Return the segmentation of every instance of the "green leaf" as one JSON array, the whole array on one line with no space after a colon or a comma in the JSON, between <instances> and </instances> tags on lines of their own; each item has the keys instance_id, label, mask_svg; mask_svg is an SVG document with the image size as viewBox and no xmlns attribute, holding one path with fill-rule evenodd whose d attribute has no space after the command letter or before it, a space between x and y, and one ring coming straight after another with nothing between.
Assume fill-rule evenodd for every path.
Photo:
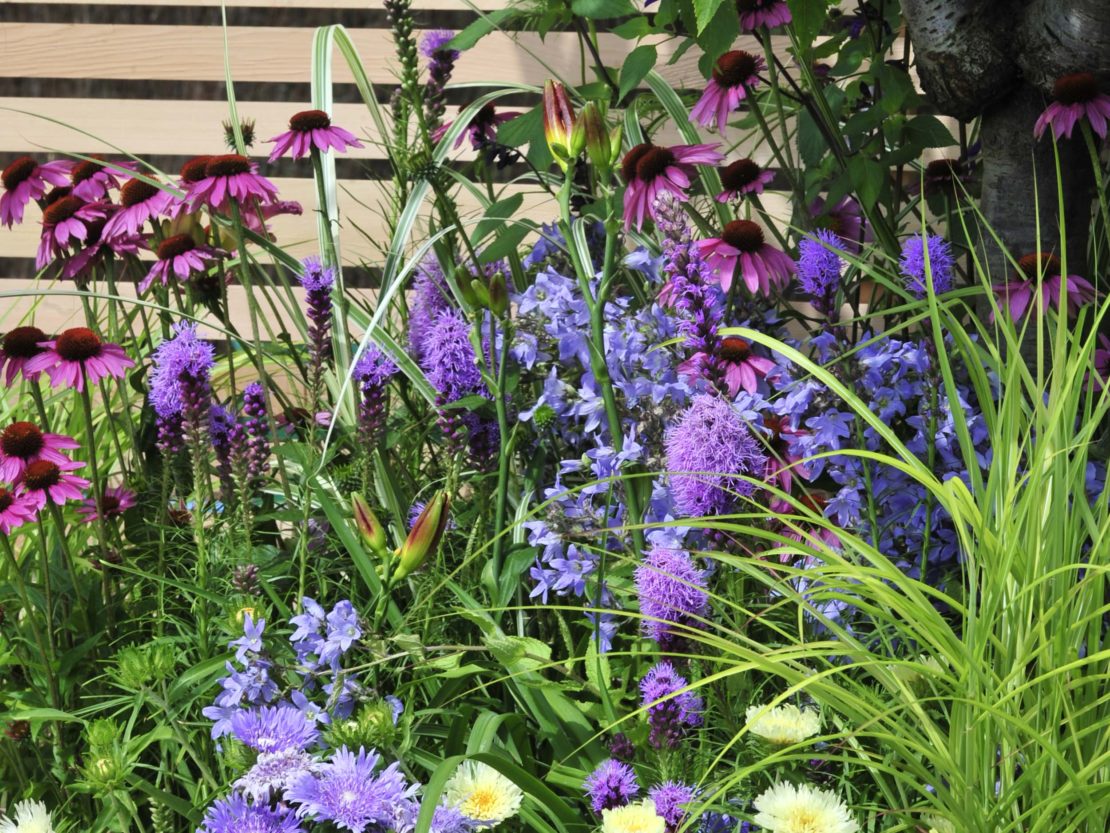
<instances>
[{"instance_id":1,"label":"green leaf","mask_svg":"<svg viewBox=\"0 0 1110 833\"><path fill-rule=\"evenodd\" d=\"M637 9L633 7L629 0L574 0L571 4L571 11L576 16L594 19L605 19L630 16L637 13Z\"/></svg>"},{"instance_id":2,"label":"green leaf","mask_svg":"<svg viewBox=\"0 0 1110 833\"><path fill-rule=\"evenodd\" d=\"M471 48L482 38L494 30L514 12L510 7L489 12L467 26L450 41L448 47L456 50L463 51Z\"/></svg>"},{"instance_id":3,"label":"green leaf","mask_svg":"<svg viewBox=\"0 0 1110 833\"><path fill-rule=\"evenodd\" d=\"M807 166L817 165L828 150L826 141L816 122L808 110L801 110L797 118L797 141L799 153L803 162Z\"/></svg>"},{"instance_id":4,"label":"green leaf","mask_svg":"<svg viewBox=\"0 0 1110 833\"><path fill-rule=\"evenodd\" d=\"M622 101L627 94L637 86L654 67L658 57L657 49L652 45L646 44L637 47L631 51L625 60L620 72L619 97Z\"/></svg>"},{"instance_id":5,"label":"green leaf","mask_svg":"<svg viewBox=\"0 0 1110 833\"><path fill-rule=\"evenodd\" d=\"M812 47L814 41L821 30L827 17L827 0L787 0L793 20L793 27L802 48L807 50Z\"/></svg>"},{"instance_id":6,"label":"green leaf","mask_svg":"<svg viewBox=\"0 0 1110 833\"><path fill-rule=\"evenodd\" d=\"M506 257L512 252L516 251L518 246L527 234L534 230L530 224L520 222L505 226L498 234L495 240L489 245L485 247L479 255L479 261L484 264L491 263Z\"/></svg>"},{"instance_id":7,"label":"green leaf","mask_svg":"<svg viewBox=\"0 0 1110 833\"><path fill-rule=\"evenodd\" d=\"M552 158L548 149L544 132L542 103L511 120L504 123L497 129L497 142L510 147L519 148L526 144L530 147L526 158L538 169L543 170L551 166Z\"/></svg>"},{"instance_id":8,"label":"green leaf","mask_svg":"<svg viewBox=\"0 0 1110 833\"><path fill-rule=\"evenodd\" d=\"M923 148L944 148L958 144L947 127L936 117L930 115L916 116L908 122L905 129L907 141L911 141Z\"/></svg>"},{"instance_id":9,"label":"green leaf","mask_svg":"<svg viewBox=\"0 0 1110 833\"><path fill-rule=\"evenodd\" d=\"M491 204L475 228L471 238L472 244L477 245L488 235L504 225L506 219L517 213L524 199L523 194L517 193Z\"/></svg>"},{"instance_id":10,"label":"green leaf","mask_svg":"<svg viewBox=\"0 0 1110 833\"><path fill-rule=\"evenodd\" d=\"M881 165L873 160L861 155L855 155L848 160L848 170L853 190L856 192L863 206L868 209L876 203L887 173L886 169Z\"/></svg>"},{"instance_id":11,"label":"green leaf","mask_svg":"<svg viewBox=\"0 0 1110 833\"><path fill-rule=\"evenodd\" d=\"M623 39L630 40L636 40L651 33L651 26L646 16L642 15L638 15L610 29L612 33Z\"/></svg>"},{"instance_id":12,"label":"green leaf","mask_svg":"<svg viewBox=\"0 0 1110 833\"><path fill-rule=\"evenodd\" d=\"M722 6L723 0L694 0L694 9L697 26L696 30L698 35L704 32L719 10Z\"/></svg>"},{"instance_id":13,"label":"green leaf","mask_svg":"<svg viewBox=\"0 0 1110 833\"><path fill-rule=\"evenodd\" d=\"M732 3L726 3L718 8L716 13L707 26L697 37L697 42L704 53L699 62L699 69L704 77L709 76L717 59L731 48L739 33L739 18ZM674 63L673 57L670 63Z\"/></svg>"}]
</instances>

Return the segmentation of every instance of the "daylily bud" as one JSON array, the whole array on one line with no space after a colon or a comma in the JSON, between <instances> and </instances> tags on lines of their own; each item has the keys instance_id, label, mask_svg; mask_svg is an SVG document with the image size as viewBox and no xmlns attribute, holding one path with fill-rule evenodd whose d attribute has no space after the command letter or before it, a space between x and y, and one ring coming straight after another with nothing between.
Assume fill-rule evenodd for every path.
<instances>
[{"instance_id":1,"label":"daylily bud","mask_svg":"<svg viewBox=\"0 0 1110 833\"><path fill-rule=\"evenodd\" d=\"M475 278L470 281L470 289L476 305L485 308L489 308L490 304L490 294L486 284L479 279Z\"/></svg>"},{"instance_id":2,"label":"daylily bud","mask_svg":"<svg viewBox=\"0 0 1110 833\"><path fill-rule=\"evenodd\" d=\"M570 161L578 155L573 149L574 141L575 115L565 88L562 83L548 79L545 83L543 97L543 108L545 137L550 151L562 170L566 170Z\"/></svg>"},{"instance_id":3,"label":"daylily bud","mask_svg":"<svg viewBox=\"0 0 1110 833\"><path fill-rule=\"evenodd\" d=\"M586 104L578 121L583 125L585 149L593 165L602 176L607 176L613 166L613 159L610 139L604 117L597 103L591 101Z\"/></svg>"},{"instance_id":4,"label":"daylily bud","mask_svg":"<svg viewBox=\"0 0 1110 833\"><path fill-rule=\"evenodd\" d=\"M356 524L364 540L371 550L379 554L385 550L387 541L385 529L377 518L364 498L359 493L352 493L353 512Z\"/></svg>"},{"instance_id":5,"label":"daylily bud","mask_svg":"<svg viewBox=\"0 0 1110 833\"><path fill-rule=\"evenodd\" d=\"M447 524L449 500L446 492L438 492L427 504L414 523L406 540L399 551L399 562L393 577L394 582L402 579L421 566L438 545Z\"/></svg>"},{"instance_id":6,"label":"daylily bud","mask_svg":"<svg viewBox=\"0 0 1110 833\"><path fill-rule=\"evenodd\" d=\"M611 165L616 165L622 156L623 125L619 123L609 132L610 146L610 155Z\"/></svg>"},{"instance_id":7,"label":"daylily bud","mask_svg":"<svg viewBox=\"0 0 1110 833\"><path fill-rule=\"evenodd\" d=\"M498 317L504 316L509 307L509 300L505 276L502 272L497 272L491 278L488 285L489 305L490 310Z\"/></svg>"}]
</instances>

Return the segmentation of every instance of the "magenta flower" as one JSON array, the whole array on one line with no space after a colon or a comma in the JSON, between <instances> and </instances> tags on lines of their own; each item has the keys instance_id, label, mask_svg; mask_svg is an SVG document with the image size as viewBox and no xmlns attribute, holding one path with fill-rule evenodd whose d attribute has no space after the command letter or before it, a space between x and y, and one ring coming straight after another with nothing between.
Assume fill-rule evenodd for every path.
<instances>
[{"instance_id":1,"label":"magenta flower","mask_svg":"<svg viewBox=\"0 0 1110 833\"><path fill-rule=\"evenodd\" d=\"M17 375L21 375L30 382L38 378L39 372L28 373L25 369L26 362L44 350L38 345L48 337L44 332L32 325L14 328L6 333L0 343L0 370L4 370L4 379L6 387L11 387Z\"/></svg>"},{"instance_id":2,"label":"magenta flower","mask_svg":"<svg viewBox=\"0 0 1110 833\"><path fill-rule=\"evenodd\" d=\"M766 186L774 180L774 172L762 168L750 158L744 158L731 163L719 171L723 189L716 197L717 202L725 203L746 195L757 195L763 192Z\"/></svg>"},{"instance_id":3,"label":"magenta flower","mask_svg":"<svg viewBox=\"0 0 1110 833\"><path fill-rule=\"evenodd\" d=\"M1105 334L1098 334L1099 347L1094 351L1093 362L1096 376L1095 380L1100 390L1110 378L1110 341Z\"/></svg>"},{"instance_id":4,"label":"magenta flower","mask_svg":"<svg viewBox=\"0 0 1110 833\"><path fill-rule=\"evenodd\" d=\"M623 214L626 228L642 228L645 217L655 218L655 200L661 193L671 193L679 203L687 200L686 192L695 173L695 165L717 165L724 159L716 150L718 144L703 144L662 147L646 142L631 148L622 161L621 173L627 187L624 196Z\"/></svg>"},{"instance_id":5,"label":"magenta flower","mask_svg":"<svg viewBox=\"0 0 1110 833\"><path fill-rule=\"evenodd\" d=\"M105 226L103 236L110 237L138 234L146 222L161 216L167 216L176 199L172 194L145 180L134 178L127 181L120 190L120 202L122 209L113 215Z\"/></svg>"},{"instance_id":6,"label":"magenta flower","mask_svg":"<svg viewBox=\"0 0 1110 833\"><path fill-rule=\"evenodd\" d=\"M770 483L779 485L784 492L791 492L794 474L807 479L810 477L810 469L800 462L805 458L793 451L794 445L790 438L809 433L791 426L789 417L768 414L763 417L763 425L768 451L767 466L764 478Z\"/></svg>"},{"instance_id":7,"label":"magenta flower","mask_svg":"<svg viewBox=\"0 0 1110 833\"><path fill-rule=\"evenodd\" d=\"M194 211L202 205L218 211L225 211L233 200L241 206L256 197L263 204L275 202L279 192L271 181L257 173L257 166L246 157L236 154L229 154L212 157L206 161L204 178L191 184L185 199L189 211Z\"/></svg>"},{"instance_id":8,"label":"magenta flower","mask_svg":"<svg viewBox=\"0 0 1110 833\"><path fill-rule=\"evenodd\" d=\"M999 304L1007 307L1014 322L1020 321L1030 309L1039 309L1032 303L1035 292L1039 289L1042 308L1054 307L1060 310L1063 283L1061 261L1054 255L1046 253L1027 254L1019 260L1017 272L1012 280L992 287L998 297ZM1074 313L1082 305L1093 301L1096 295L1094 287L1087 280L1075 275L1067 275L1067 313Z\"/></svg>"},{"instance_id":9,"label":"magenta flower","mask_svg":"<svg viewBox=\"0 0 1110 833\"><path fill-rule=\"evenodd\" d=\"M53 161L40 165L30 156L23 156L14 160L5 168L0 176L4 191L0 198L0 223L10 228L14 225L22 222L26 205L32 200L38 200L44 196L47 184L64 187L72 163L66 160Z\"/></svg>"},{"instance_id":10,"label":"magenta flower","mask_svg":"<svg viewBox=\"0 0 1110 833\"><path fill-rule=\"evenodd\" d=\"M121 186L121 178L126 179L126 175L121 174L118 169L134 170L135 164L130 162L113 163L114 167L107 167L101 157L95 156L93 158L75 163L70 173L73 195L90 202L108 198L108 190L119 190Z\"/></svg>"},{"instance_id":11,"label":"magenta flower","mask_svg":"<svg viewBox=\"0 0 1110 833\"><path fill-rule=\"evenodd\" d=\"M104 217L90 221L86 224L87 236L83 246L72 253L62 257L58 261L61 271L61 277L68 279L85 278L95 267L111 261L114 257L126 255L137 255L140 249L145 248L145 238L140 234L123 234L109 238L104 235L104 230L110 217L122 209L117 205L101 203L106 213Z\"/></svg>"},{"instance_id":12,"label":"magenta flower","mask_svg":"<svg viewBox=\"0 0 1110 833\"><path fill-rule=\"evenodd\" d=\"M157 248L157 260L138 286L139 292L145 292L156 279L164 286L169 284L172 275L181 281L186 281L194 275L206 273L210 263L227 254L221 250L198 243L189 234L178 234L165 239Z\"/></svg>"},{"instance_id":13,"label":"magenta flower","mask_svg":"<svg viewBox=\"0 0 1110 833\"><path fill-rule=\"evenodd\" d=\"M4 487L0 487L0 532L7 536L15 528L34 520L37 514L37 510L31 501L25 496L17 494Z\"/></svg>"},{"instance_id":14,"label":"magenta flower","mask_svg":"<svg viewBox=\"0 0 1110 833\"><path fill-rule=\"evenodd\" d=\"M452 146L457 149L461 144L464 137L469 137L472 148L478 150L493 141L496 136L496 130L500 125L517 117L521 114L515 111L497 113L494 104L490 101L476 112L466 129L461 132ZM432 141L439 142L451 127L454 122L446 122L431 133Z\"/></svg>"},{"instance_id":15,"label":"magenta flower","mask_svg":"<svg viewBox=\"0 0 1110 833\"><path fill-rule=\"evenodd\" d=\"M859 203L852 196L845 196L829 209L824 198L817 198L808 207L809 214L815 218L814 222L817 229L823 229L833 232L843 241L845 251L852 254L859 254L863 243L869 242L872 238L871 231L864 219Z\"/></svg>"},{"instance_id":16,"label":"magenta flower","mask_svg":"<svg viewBox=\"0 0 1110 833\"><path fill-rule=\"evenodd\" d=\"M0 479L7 481L16 481L27 466L34 462L42 460L58 463L66 462L68 458L61 453L61 449L75 449L80 446L73 438L58 434L44 433L38 426L29 422L20 421L9 424L0 434Z\"/></svg>"},{"instance_id":17,"label":"magenta flower","mask_svg":"<svg viewBox=\"0 0 1110 833\"><path fill-rule=\"evenodd\" d=\"M338 152L342 152L351 147L362 148L362 143L352 134L343 128L333 125L328 114L322 110L307 110L295 114L289 121L289 130L266 141L276 143L267 161L272 163L288 152L294 160L302 158L314 150L324 153L333 148Z\"/></svg>"},{"instance_id":18,"label":"magenta flower","mask_svg":"<svg viewBox=\"0 0 1110 833\"><path fill-rule=\"evenodd\" d=\"M733 279L738 267L745 284L751 292L769 295L775 286L783 286L788 283L796 268L794 261L782 252L766 243L762 229L754 222L747 220L734 220L727 224L719 237L698 241L695 245L709 264L719 270L722 289L727 292L731 287Z\"/></svg>"},{"instance_id":19,"label":"magenta flower","mask_svg":"<svg viewBox=\"0 0 1110 833\"><path fill-rule=\"evenodd\" d=\"M737 110L740 104L759 83L758 73L766 69L765 60L742 50L735 50L726 53L717 59L705 90L691 111L690 116L697 124L707 127L715 127L723 136L727 123L728 114Z\"/></svg>"},{"instance_id":20,"label":"magenta flower","mask_svg":"<svg viewBox=\"0 0 1110 833\"><path fill-rule=\"evenodd\" d=\"M82 518L83 522L89 523L98 520L101 516L105 519L119 516L136 505L136 496L134 492L122 486L106 488L102 494L99 511L95 497L86 498L77 508L77 512Z\"/></svg>"},{"instance_id":21,"label":"magenta flower","mask_svg":"<svg viewBox=\"0 0 1110 833\"><path fill-rule=\"evenodd\" d=\"M1034 128L1034 136L1040 139L1050 125L1056 138L1070 138L1076 124L1086 117L1093 131L1103 139L1107 133L1107 124L1110 119L1110 95L1099 92L1098 81L1092 73L1082 72L1062 76L1054 82L1052 94L1054 99L1037 119Z\"/></svg>"},{"instance_id":22,"label":"magenta flower","mask_svg":"<svg viewBox=\"0 0 1110 833\"><path fill-rule=\"evenodd\" d=\"M82 468L86 463L67 460L60 463L44 460L39 460L27 466L16 485L16 494L26 498L27 502L38 512L49 502L59 505L63 504L68 500L80 500L84 497L82 491L91 485L89 481L71 474L72 471Z\"/></svg>"},{"instance_id":23,"label":"magenta flower","mask_svg":"<svg viewBox=\"0 0 1110 833\"><path fill-rule=\"evenodd\" d=\"M731 336L722 339L717 348L715 357L719 373L726 386L730 397L735 398L741 387L749 393L755 393L758 386L758 380L767 376L776 366L774 362L767 358L755 355L749 342L742 338Z\"/></svg>"},{"instance_id":24,"label":"magenta flower","mask_svg":"<svg viewBox=\"0 0 1110 833\"><path fill-rule=\"evenodd\" d=\"M87 328L79 327L66 330L55 339L41 342L44 351L26 362L25 372L45 371L50 379L52 388L64 384L80 392L84 390L86 377L90 384L108 377L122 377L127 369L135 364L118 345L102 341L97 334Z\"/></svg>"},{"instance_id":25,"label":"magenta flower","mask_svg":"<svg viewBox=\"0 0 1110 833\"><path fill-rule=\"evenodd\" d=\"M258 205L255 210L247 211L242 214L243 225L248 229L258 234L272 238L269 232L269 224L264 221L279 215L292 215L299 216L304 212L301 204L295 201L279 201Z\"/></svg>"},{"instance_id":26,"label":"magenta flower","mask_svg":"<svg viewBox=\"0 0 1110 833\"><path fill-rule=\"evenodd\" d=\"M54 259L65 255L69 247L77 243L84 243L89 236L88 225L107 216L107 203L88 203L71 194L65 193L49 203L43 211L42 235L36 257L36 266L41 269L48 265Z\"/></svg>"},{"instance_id":27,"label":"magenta flower","mask_svg":"<svg viewBox=\"0 0 1110 833\"><path fill-rule=\"evenodd\" d=\"M736 7L739 15L741 32L750 33L761 27L773 28L787 24L792 21L792 16L787 3L783 0L736 0Z\"/></svg>"}]
</instances>

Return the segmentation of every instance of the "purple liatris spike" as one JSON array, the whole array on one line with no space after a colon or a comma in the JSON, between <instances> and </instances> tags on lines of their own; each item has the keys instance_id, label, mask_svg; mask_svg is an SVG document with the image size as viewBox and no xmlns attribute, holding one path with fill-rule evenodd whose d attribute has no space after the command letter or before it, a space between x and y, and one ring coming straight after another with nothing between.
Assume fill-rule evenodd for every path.
<instances>
[{"instance_id":1,"label":"purple liatris spike","mask_svg":"<svg viewBox=\"0 0 1110 833\"><path fill-rule=\"evenodd\" d=\"M690 405L667 431L665 441L667 461L676 508L685 516L694 518L729 513L736 505L738 496L750 496L756 487L748 478L760 475L766 469L766 455L742 416L725 400L712 395L702 394L695 397Z\"/></svg>"},{"instance_id":2,"label":"purple liatris spike","mask_svg":"<svg viewBox=\"0 0 1110 833\"><path fill-rule=\"evenodd\" d=\"M446 48L453 36L453 32L444 30L426 31L421 41L421 52L428 60L428 77L425 87L423 100L427 115L428 129L433 130L441 124L446 110L445 88L450 79L459 54L457 50Z\"/></svg>"},{"instance_id":3,"label":"purple liatris spike","mask_svg":"<svg viewBox=\"0 0 1110 833\"><path fill-rule=\"evenodd\" d=\"M440 425L452 451L462 451L467 428L478 427L466 423L464 411L443 407L465 397L479 393L483 388L474 350L470 340L470 325L461 312L449 308L439 314L430 326L424 339L421 365L431 385L436 390Z\"/></svg>"},{"instance_id":4,"label":"purple liatris spike","mask_svg":"<svg viewBox=\"0 0 1110 833\"><path fill-rule=\"evenodd\" d=\"M309 347L311 379L314 389L318 390L322 372L331 355L331 330L332 302L331 297L335 279L335 271L330 267L324 267L317 258L311 257L303 260L303 273L298 279L305 292L306 315L308 319L308 343Z\"/></svg>"},{"instance_id":5,"label":"purple liatris spike","mask_svg":"<svg viewBox=\"0 0 1110 833\"><path fill-rule=\"evenodd\" d=\"M234 415L227 409L222 406L213 404L210 410L209 421L209 433L217 463L217 472L224 494L224 501L228 502L233 492L232 471L232 436L237 424Z\"/></svg>"},{"instance_id":6,"label":"purple liatris spike","mask_svg":"<svg viewBox=\"0 0 1110 833\"><path fill-rule=\"evenodd\" d=\"M907 289L918 298L925 298L928 290L928 275L931 274L933 287L936 294L941 294L951 289L954 260L949 243L941 236L928 234L924 238L919 234L909 238L903 243L900 267ZM926 253L928 257L928 267L926 263Z\"/></svg>"},{"instance_id":7,"label":"purple liatris spike","mask_svg":"<svg viewBox=\"0 0 1110 833\"><path fill-rule=\"evenodd\" d=\"M214 351L211 345L199 338L196 324L182 322L175 326L173 337L159 345L154 354L154 366L150 379L150 399L159 423L159 445L167 452L181 447L175 438L183 436L200 449L207 441L211 398L209 375L214 362ZM174 420L182 425L180 431L171 427Z\"/></svg>"},{"instance_id":8,"label":"purple liatris spike","mask_svg":"<svg viewBox=\"0 0 1110 833\"><path fill-rule=\"evenodd\" d=\"M682 691L688 686L686 678L676 672L672 664L667 661L661 661L651 668L640 682L642 706L648 710L649 742L657 748L676 747L689 728L701 725L701 713L703 706L701 698L690 691Z\"/></svg>"},{"instance_id":9,"label":"purple liatris spike","mask_svg":"<svg viewBox=\"0 0 1110 833\"><path fill-rule=\"evenodd\" d=\"M831 301L840 285L843 263L840 256L842 245L839 237L829 230L821 229L816 232L815 239L805 238L799 242L799 258L797 262L797 275L804 290L813 300L816 308L823 313L828 313Z\"/></svg>"},{"instance_id":10,"label":"purple liatris spike","mask_svg":"<svg viewBox=\"0 0 1110 833\"><path fill-rule=\"evenodd\" d=\"M245 418L243 428L248 449L248 462L247 469L248 475L253 481L261 478L268 468L270 453L270 428L266 403L265 391L260 383L254 382L246 386L243 391L243 411Z\"/></svg>"},{"instance_id":11,"label":"purple liatris spike","mask_svg":"<svg viewBox=\"0 0 1110 833\"><path fill-rule=\"evenodd\" d=\"M691 628L702 628L709 609L705 572L697 567L692 557L687 552L655 546L648 553L643 564L636 569L635 578L641 613L644 617L641 626L644 633L659 644L661 651L673 650L681 644Z\"/></svg>"},{"instance_id":12,"label":"purple liatris spike","mask_svg":"<svg viewBox=\"0 0 1110 833\"><path fill-rule=\"evenodd\" d=\"M628 764L612 759L606 759L585 779L584 786L594 812L600 814L605 810L625 805L638 794L640 788L634 771Z\"/></svg>"},{"instance_id":13,"label":"purple liatris spike","mask_svg":"<svg viewBox=\"0 0 1110 833\"><path fill-rule=\"evenodd\" d=\"M424 342L440 314L450 309L448 285L442 269L433 254L428 254L416 269L416 276L413 283L413 298L408 321L410 353L418 363L422 363L424 352Z\"/></svg>"},{"instance_id":14,"label":"purple liatris spike","mask_svg":"<svg viewBox=\"0 0 1110 833\"><path fill-rule=\"evenodd\" d=\"M361 445L365 448L376 446L384 432L385 425L388 381L398 372L397 364L374 343L367 345L354 367L352 374L361 394L358 411L358 431Z\"/></svg>"},{"instance_id":15,"label":"purple liatris spike","mask_svg":"<svg viewBox=\"0 0 1110 833\"><path fill-rule=\"evenodd\" d=\"M635 756L635 746L629 737L622 732L615 734L611 739L609 748L611 754L615 759L626 762L631 762Z\"/></svg>"}]
</instances>

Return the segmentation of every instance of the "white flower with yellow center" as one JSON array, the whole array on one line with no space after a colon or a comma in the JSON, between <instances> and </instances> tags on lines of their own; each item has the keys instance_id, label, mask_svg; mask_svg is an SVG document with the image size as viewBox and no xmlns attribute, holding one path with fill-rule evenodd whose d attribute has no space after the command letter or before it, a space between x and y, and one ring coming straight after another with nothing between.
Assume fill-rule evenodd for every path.
<instances>
[{"instance_id":1,"label":"white flower with yellow center","mask_svg":"<svg viewBox=\"0 0 1110 833\"><path fill-rule=\"evenodd\" d=\"M13 817L0 818L0 833L54 833L54 829L49 811L43 802L31 800L25 800L15 805Z\"/></svg>"},{"instance_id":2,"label":"white flower with yellow center","mask_svg":"<svg viewBox=\"0 0 1110 833\"><path fill-rule=\"evenodd\" d=\"M465 761L461 765L445 786L445 794L447 802L469 818L482 824L476 830L489 829L518 813L524 795L515 783L490 766L481 762Z\"/></svg>"},{"instance_id":3,"label":"white flower with yellow center","mask_svg":"<svg viewBox=\"0 0 1110 833\"><path fill-rule=\"evenodd\" d=\"M769 833L857 833L859 826L851 817L847 807L835 793L818 789L810 786L779 783L768 789L754 801L754 807L757 811L754 822Z\"/></svg>"},{"instance_id":4,"label":"white flower with yellow center","mask_svg":"<svg viewBox=\"0 0 1110 833\"><path fill-rule=\"evenodd\" d=\"M657 814L655 803L650 798L641 801L610 809L604 810L602 814L602 833L664 833L666 825L665 820Z\"/></svg>"},{"instance_id":5,"label":"white flower with yellow center","mask_svg":"<svg viewBox=\"0 0 1110 833\"><path fill-rule=\"evenodd\" d=\"M801 742L819 733L820 729L820 718L817 711L810 709L801 709L789 703L771 708L764 706L752 706L747 709L746 716L749 732L775 745L785 746Z\"/></svg>"}]
</instances>

